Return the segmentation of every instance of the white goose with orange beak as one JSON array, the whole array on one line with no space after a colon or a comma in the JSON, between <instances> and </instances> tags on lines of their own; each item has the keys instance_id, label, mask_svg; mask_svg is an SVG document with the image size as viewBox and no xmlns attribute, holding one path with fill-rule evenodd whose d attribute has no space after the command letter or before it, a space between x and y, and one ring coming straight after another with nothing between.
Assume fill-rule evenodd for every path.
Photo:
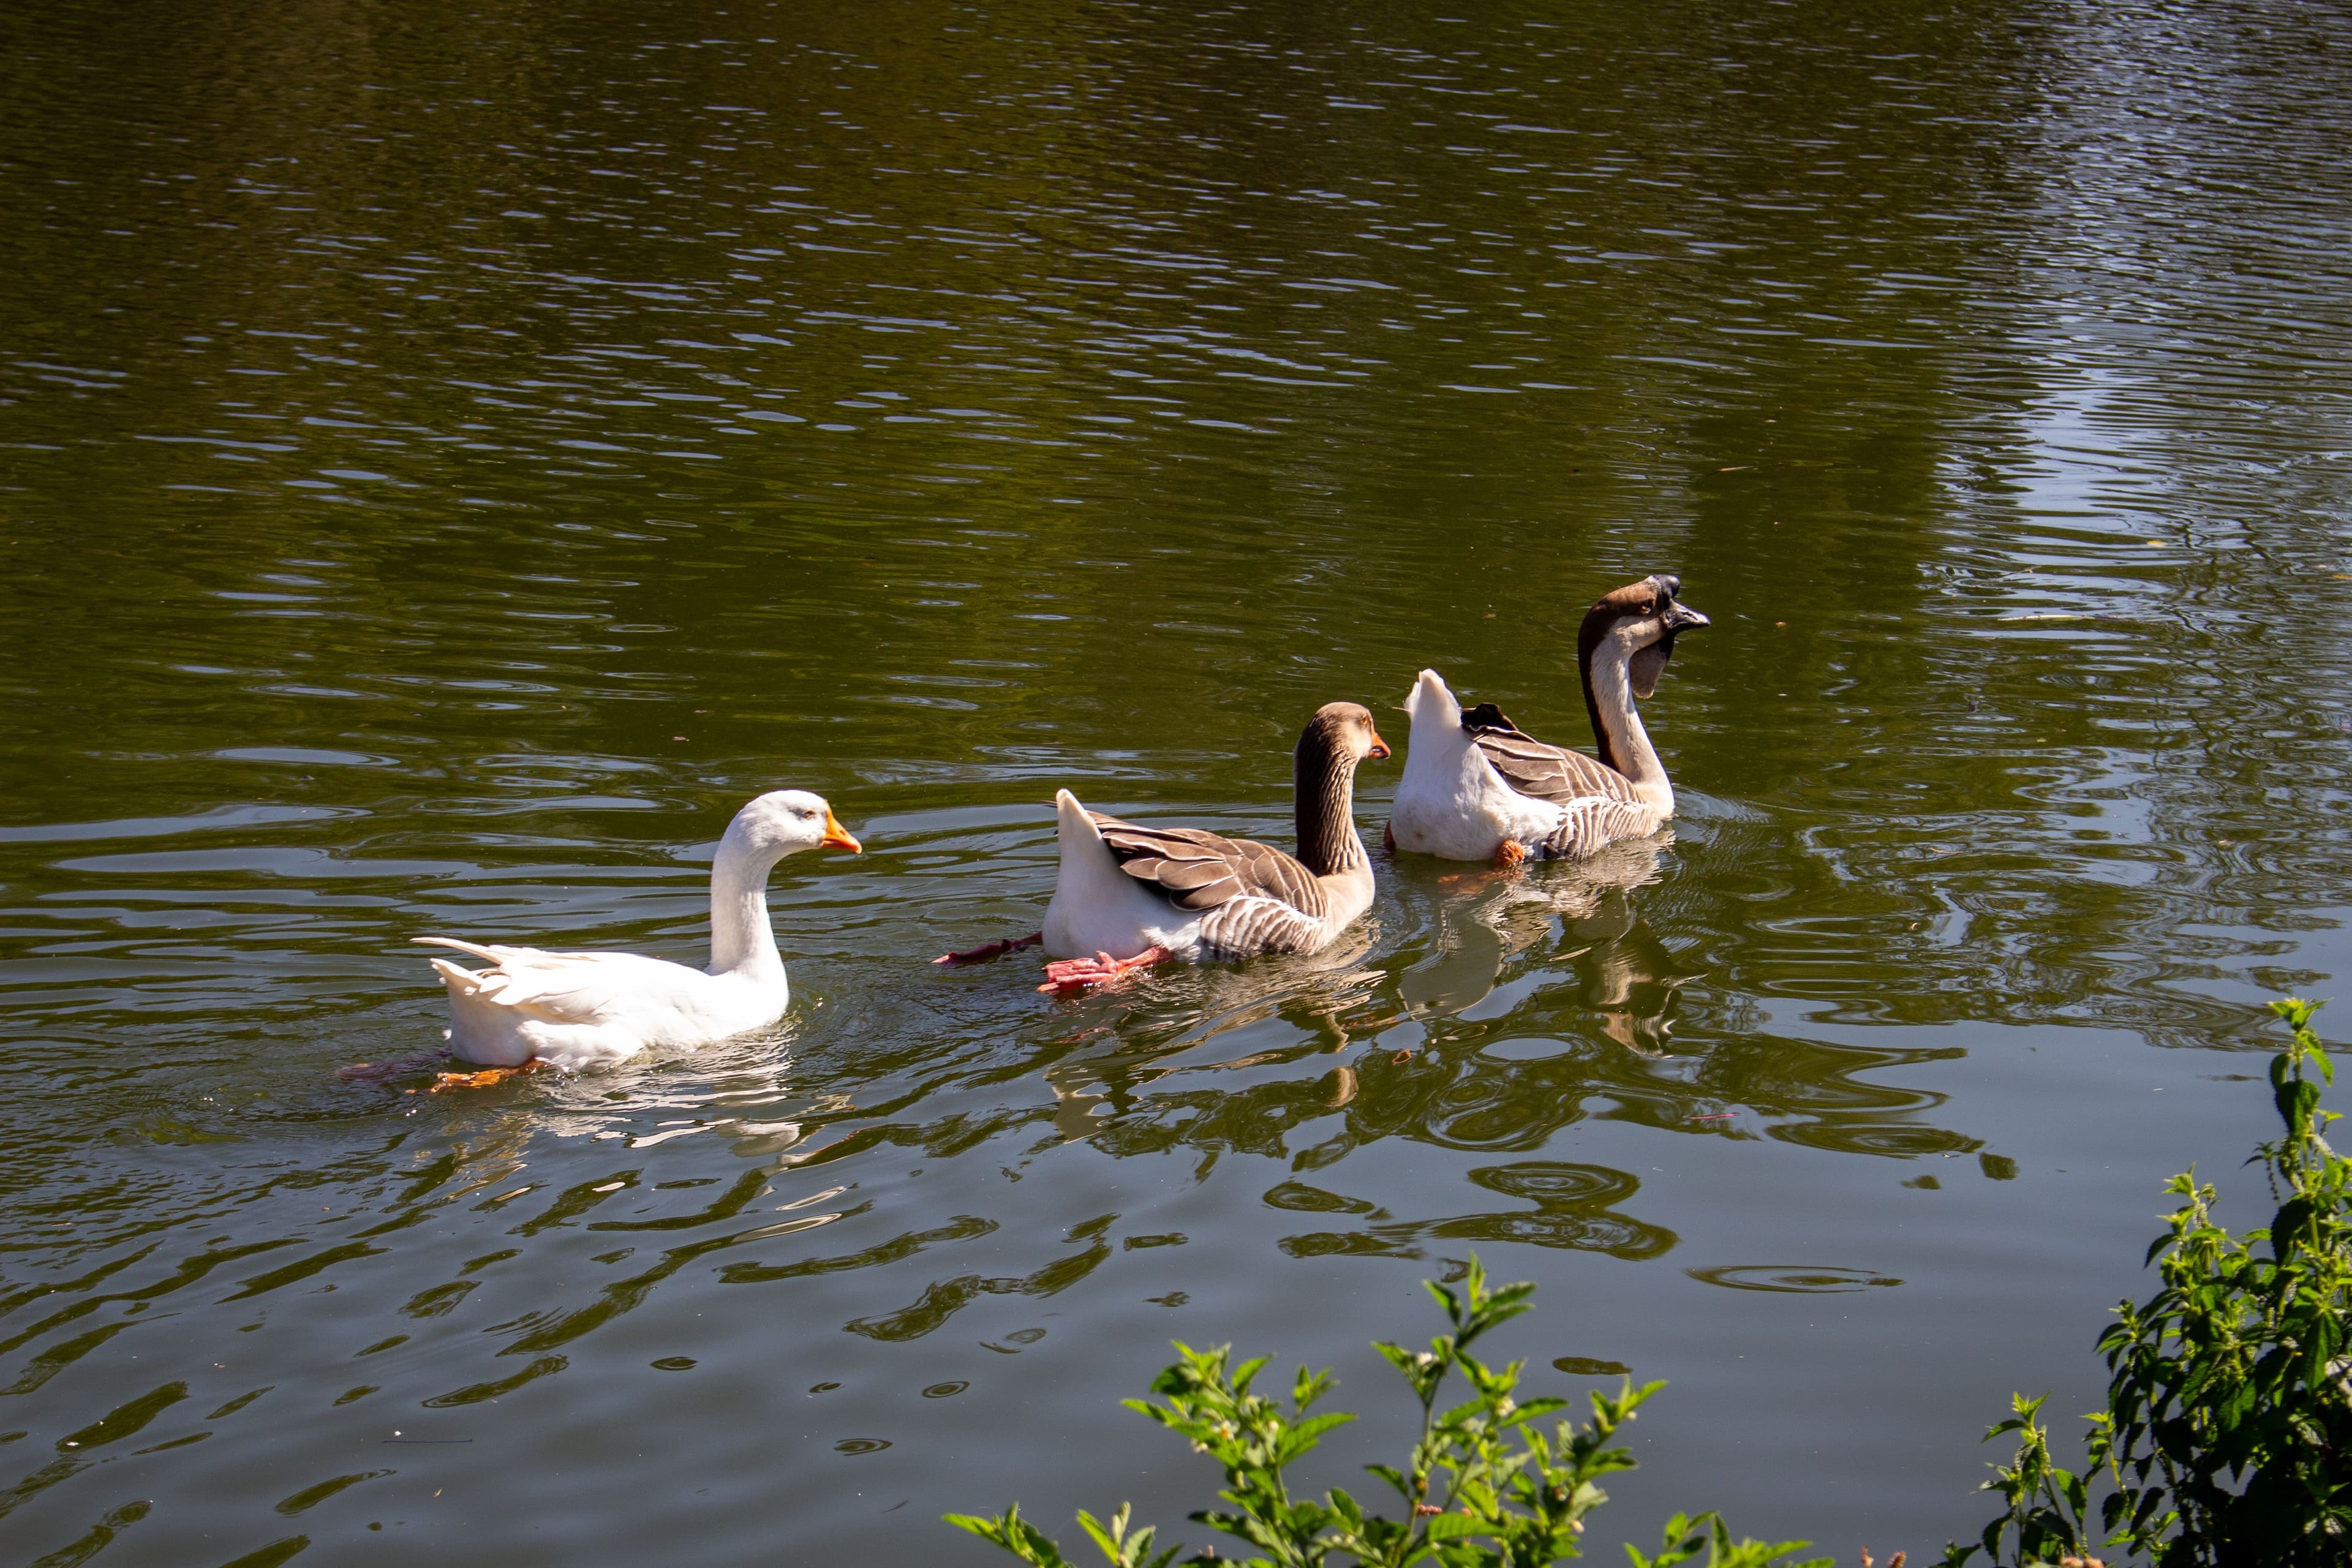
<instances>
[{"instance_id":1,"label":"white goose with orange beak","mask_svg":"<svg viewBox=\"0 0 2352 1568\"><path fill-rule=\"evenodd\" d=\"M695 1047L768 1026L783 1015L790 998L765 900L768 872L783 857L824 846L858 853L862 847L839 823L825 800L805 791L778 791L753 799L733 817L719 843L711 874L711 960L708 971L629 952L560 952L427 936L413 940L458 950L490 962L491 967L470 970L446 960L432 960L448 993L453 1055L490 1071L444 1075L440 1085L490 1083L513 1071L544 1065L573 1069L625 1059L650 1047Z\"/></svg>"},{"instance_id":2,"label":"white goose with orange beak","mask_svg":"<svg viewBox=\"0 0 2352 1568\"><path fill-rule=\"evenodd\" d=\"M1675 815L1674 791L1634 704L1652 696L1679 633L1708 626L1708 617L1679 602L1680 579L1663 573L1615 590L1591 605L1578 638L1580 675L1600 757L1542 743L1519 730L1491 702L1465 710L1435 670L1423 669L1405 706L1411 723L1409 755L1392 805L1388 837L1392 848L1460 860L1586 858L1618 839L1653 834Z\"/></svg>"}]
</instances>

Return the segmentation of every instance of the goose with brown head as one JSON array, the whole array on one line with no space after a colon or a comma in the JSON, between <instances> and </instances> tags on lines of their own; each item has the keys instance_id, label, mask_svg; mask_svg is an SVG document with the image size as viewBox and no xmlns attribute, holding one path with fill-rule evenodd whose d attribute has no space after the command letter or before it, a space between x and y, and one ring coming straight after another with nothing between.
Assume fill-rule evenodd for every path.
<instances>
[{"instance_id":1,"label":"goose with brown head","mask_svg":"<svg viewBox=\"0 0 2352 1568\"><path fill-rule=\"evenodd\" d=\"M1352 702L1332 702L1318 710L1296 745L1294 805L1299 851L1294 857L1263 843L1194 829L1146 826L1087 811L1066 789L1057 795L1060 869L1043 928L1044 946L1059 961L1047 964L1045 991L1067 990L1102 984L1139 968L1172 959L1192 962L1319 952L1368 909L1373 895L1373 873L1353 818L1352 781L1360 762L1390 755L1368 710Z\"/></svg>"},{"instance_id":2,"label":"goose with brown head","mask_svg":"<svg viewBox=\"0 0 2352 1568\"><path fill-rule=\"evenodd\" d=\"M1304 729L1295 749L1295 816L1299 848L1295 856L1263 843L1196 829L1133 824L1087 810L1066 788L1056 795L1059 870L1040 936L948 955L944 962L975 961L1040 942L1052 957L1044 991L1066 991L1100 984L1158 963L1239 959L1269 953L1310 953L1323 949L1370 906L1374 876L1353 817L1353 778L1360 762L1390 756L1369 710L1349 701L1323 706Z\"/></svg>"},{"instance_id":3,"label":"goose with brown head","mask_svg":"<svg viewBox=\"0 0 2352 1568\"><path fill-rule=\"evenodd\" d=\"M1598 758L1538 742L1513 725L1492 702L1464 711L1435 671L1423 670L1405 707L1412 723L1408 758L1392 810L1389 838L1397 847L1459 860L1583 858L1618 838L1654 833L1674 814L1673 788L1647 735L1636 703L1653 696L1680 634L1706 627L1708 617L1682 603L1680 579L1662 573L1614 590L1591 605L1579 628L1578 662L1582 694L1597 741Z\"/></svg>"}]
</instances>

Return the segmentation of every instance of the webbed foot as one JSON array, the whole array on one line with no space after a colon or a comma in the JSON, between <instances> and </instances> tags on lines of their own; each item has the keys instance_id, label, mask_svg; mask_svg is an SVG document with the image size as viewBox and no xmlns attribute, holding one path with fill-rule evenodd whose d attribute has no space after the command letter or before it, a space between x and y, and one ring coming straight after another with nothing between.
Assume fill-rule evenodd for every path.
<instances>
[{"instance_id":1,"label":"webbed foot","mask_svg":"<svg viewBox=\"0 0 2352 1568\"><path fill-rule=\"evenodd\" d=\"M534 1058L520 1066L490 1068L470 1072L440 1072L426 1092L436 1093L453 1089L491 1088L509 1079L551 1065L543 1058Z\"/></svg>"},{"instance_id":2,"label":"webbed foot","mask_svg":"<svg viewBox=\"0 0 2352 1568\"><path fill-rule=\"evenodd\" d=\"M1095 958L1054 961L1045 966L1046 983L1037 988L1042 992L1071 991L1111 984L1133 973L1172 958L1174 953L1163 947L1154 946L1130 959L1114 959L1106 952L1098 952Z\"/></svg>"}]
</instances>

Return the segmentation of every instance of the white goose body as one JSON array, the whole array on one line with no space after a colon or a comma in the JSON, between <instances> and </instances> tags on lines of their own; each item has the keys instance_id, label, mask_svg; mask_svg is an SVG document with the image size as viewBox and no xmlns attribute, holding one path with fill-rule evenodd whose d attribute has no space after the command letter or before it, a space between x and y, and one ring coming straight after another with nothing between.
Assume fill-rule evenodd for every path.
<instances>
[{"instance_id":1,"label":"white goose body","mask_svg":"<svg viewBox=\"0 0 2352 1568\"><path fill-rule=\"evenodd\" d=\"M1091 813L1066 788L1056 795L1059 863L1055 886L1042 928L1043 947L1051 957L1079 962L1048 969L1056 984L1094 984L1114 976L1129 960L1203 962L1276 953L1308 953L1325 947L1370 907L1374 890L1372 871L1351 815L1355 764L1367 755L1388 755L1365 709L1336 702L1320 710L1301 737L1296 759L1300 855L1294 857L1264 844L1194 829L1154 827Z\"/></svg>"},{"instance_id":2,"label":"white goose body","mask_svg":"<svg viewBox=\"0 0 2352 1568\"><path fill-rule=\"evenodd\" d=\"M1202 926L1206 916L1181 911L1163 895L1126 874L1094 817L1066 787L1055 795L1059 861L1055 885L1042 927L1044 951L1054 957L1081 957L1102 952L1120 959L1132 958L1156 945L1183 962L1197 962L1202 955Z\"/></svg>"},{"instance_id":3,"label":"white goose body","mask_svg":"<svg viewBox=\"0 0 2352 1568\"><path fill-rule=\"evenodd\" d=\"M782 856L824 845L859 848L820 797L793 790L761 795L737 813L721 841L712 869L712 962L708 971L637 954L608 952L557 952L430 937L415 941L456 949L488 961L491 968L470 970L443 959L432 961L448 993L451 1051L464 1061L494 1068L518 1068L539 1061L570 1070L625 1059L650 1047L695 1047L765 1026L783 1016L790 990L770 921L764 889L769 870Z\"/></svg>"},{"instance_id":4,"label":"white goose body","mask_svg":"<svg viewBox=\"0 0 2352 1568\"><path fill-rule=\"evenodd\" d=\"M1462 724L1462 710L1436 671L1423 669L1406 702L1410 729L1408 756L1392 802L1390 833L1396 848L1457 860L1489 860L1506 841L1530 847L1544 842L1562 825L1563 805L1523 795L1506 783Z\"/></svg>"},{"instance_id":5,"label":"white goose body","mask_svg":"<svg viewBox=\"0 0 2352 1568\"><path fill-rule=\"evenodd\" d=\"M1635 699L1651 696L1678 633L1708 626L1706 617L1675 602L1679 580L1661 574L1615 591L1592 605L1579 634L1580 674L1601 753L1599 759L1545 744L1517 730L1490 703L1465 713L1435 670L1423 669L1405 705L1412 724L1409 754L1391 808L1389 839L1398 849L1463 860L1587 858L1619 839L1653 834L1675 814L1673 788L1643 725Z\"/></svg>"}]
</instances>

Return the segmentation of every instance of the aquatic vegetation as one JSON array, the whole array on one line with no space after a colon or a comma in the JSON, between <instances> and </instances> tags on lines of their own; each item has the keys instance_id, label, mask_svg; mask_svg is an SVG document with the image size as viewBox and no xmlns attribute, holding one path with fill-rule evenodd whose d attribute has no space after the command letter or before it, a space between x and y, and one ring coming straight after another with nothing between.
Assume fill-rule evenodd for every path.
<instances>
[{"instance_id":1,"label":"aquatic vegetation","mask_svg":"<svg viewBox=\"0 0 2352 1568\"><path fill-rule=\"evenodd\" d=\"M1570 1404L1559 1397L1516 1398L1523 1362L1491 1367L1468 1352L1476 1339L1529 1309L1536 1287L1523 1282L1491 1289L1475 1256L1455 1289L1429 1281L1452 1331L1433 1337L1425 1351L1381 1342L1375 1346L1406 1381L1420 1406L1419 1434L1402 1464L1369 1467L1398 1496L1398 1517L1372 1512L1342 1489L1317 1500L1292 1496L1285 1468L1318 1447L1323 1434L1356 1417L1342 1412L1309 1413L1333 1385L1330 1373L1297 1372L1288 1404L1252 1392L1267 1357L1232 1365L1229 1346L1199 1352L1178 1342L1179 1357L1151 1384L1162 1402L1125 1401L1214 1458L1223 1470L1223 1509L1203 1509L1190 1517L1255 1549L1244 1562L1276 1568L1309 1568L1341 1561L1387 1568L1430 1562L1449 1568L1531 1568L1578 1556L1585 1516L1607 1500L1600 1479L1638 1464L1617 1442L1620 1430L1664 1384L1625 1383L1615 1395L1594 1392L1590 1422L1559 1421L1548 1437L1539 1424ZM1830 1568L1830 1559L1786 1561L1809 1543L1736 1541L1717 1515L1673 1516L1655 1555L1627 1548L1636 1568L1672 1568L1706 1553L1708 1568ZM1077 1522L1115 1568L1166 1568L1184 1548L1155 1548L1155 1528L1131 1528L1125 1504L1106 1522L1082 1510ZM1038 1568L1070 1568L1057 1543L1021 1515L1017 1504L998 1517L948 1515L949 1521ZM1470 1397L1441 1408L1444 1385L1458 1372ZM1207 1546L1185 1563L1223 1561Z\"/></svg>"},{"instance_id":2,"label":"aquatic vegetation","mask_svg":"<svg viewBox=\"0 0 2352 1568\"><path fill-rule=\"evenodd\" d=\"M2320 1079L2332 1083L2332 1066L2309 1022L2319 1004L2290 998L2271 1005L2293 1036L2268 1075L2284 1135L2257 1147L2277 1208L2269 1225L2234 1236L2213 1218L2216 1189L2185 1172L2168 1184L2184 1201L2150 1250L2163 1285L2145 1304L2123 1303L2099 1343L2112 1375L2106 1409L2088 1416L2087 1464L2080 1476L2054 1463L2037 1399L2015 1398L2013 1415L1986 1436L2019 1435L2017 1456L1985 1485L2009 1504L1976 1544L1948 1548L1946 1568L1957 1568L1980 1550L1996 1563L2092 1563L2095 1549L2119 1549L2166 1568L2260 1563L2276 1568L2312 1568L2352 1561L2352 1161L2334 1152L2323 1134L2336 1114L2319 1110ZM2095 1528L2089 1505L2094 1480L2105 1482Z\"/></svg>"}]
</instances>

